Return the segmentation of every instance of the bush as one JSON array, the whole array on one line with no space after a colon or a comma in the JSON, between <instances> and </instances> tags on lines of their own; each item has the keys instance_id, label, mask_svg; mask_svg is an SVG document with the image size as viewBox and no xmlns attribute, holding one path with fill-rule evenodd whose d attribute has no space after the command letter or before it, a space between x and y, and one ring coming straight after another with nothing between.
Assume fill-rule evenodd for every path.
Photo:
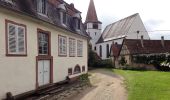
<instances>
[{"instance_id":1,"label":"bush","mask_svg":"<svg viewBox=\"0 0 170 100\"><path fill-rule=\"evenodd\" d=\"M113 67L113 63L111 59L106 59L108 60L102 60L98 61L95 67L99 67L112 68Z\"/></svg>"}]
</instances>

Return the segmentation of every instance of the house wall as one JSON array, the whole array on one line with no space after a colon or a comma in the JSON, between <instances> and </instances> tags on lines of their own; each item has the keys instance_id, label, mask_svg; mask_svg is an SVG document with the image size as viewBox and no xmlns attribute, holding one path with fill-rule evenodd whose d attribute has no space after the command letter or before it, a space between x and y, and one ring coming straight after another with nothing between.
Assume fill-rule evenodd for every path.
<instances>
[{"instance_id":1,"label":"house wall","mask_svg":"<svg viewBox=\"0 0 170 100\"><path fill-rule=\"evenodd\" d=\"M143 36L143 38L146 39L150 39L149 35L141 19L139 15L137 15L130 28L127 34L127 37L125 38L130 39L141 39L142 34ZM138 35L137 32L137 31L140 31Z\"/></svg>"},{"instance_id":2,"label":"house wall","mask_svg":"<svg viewBox=\"0 0 170 100\"><path fill-rule=\"evenodd\" d=\"M99 38L100 38L101 34L101 24L98 23L98 29L93 29L93 23L87 23L87 28L86 32L90 35L91 39L90 42L92 45L92 50L96 50L94 49L95 47L95 45Z\"/></svg>"},{"instance_id":3,"label":"house wall","mask_svg":"<svg viewBox=\"0 0 170 100\"><path fill-rule=\"evenodd\" d=\"M12 92L13 95L15 95L32 90L36 89L36 56L38 56L37 43L37 28L39 28L43 30L51 32L51 54L53 57L53 81L54 83L59 82L66 79L66 76L68 76L68 68L74 68L78 63L82 68L82 66L86 66L86 70L85 73L87 72L87 43L88 43L87 39L77 35L74 35L73 33L63 30L60 28L53 27L53 26L44 22L33 19L33 18L18 14L7 10L0 7L0 60L0 99L4 98L7 92ZM7 19L15 22L18 23L26 25L27 31L27 56L25 57L7 57L6 55L5 24L5 19ZM74 39L83 41L83 57L69 57L69 49L67 46L67 57L59 57L58 54L58 36L59 34L67 37L67 42L69 37L76 38ZM79 75L79 74L75 75L70 76L73 77ZM68 46L68 41L67 44Z\"/></svg>"},{"instance_id":4,"label":"house wall","mask_svg":"<svg viewBox=\"0 0 170 100\"><path fill-rule=\"evenodd\" d=\"M110 58L107 58L107 49L106 48L107 44L109 44L109 48L111 48L112 42L113 41L109 41L107 42L96 44L97 51L96 49L96 51L99 56L100 56L100 44L102 47L102 57L101 57L103 60L108 59ZM110 49L109 50L110 52Z\"/></svg>"}]
</instances>

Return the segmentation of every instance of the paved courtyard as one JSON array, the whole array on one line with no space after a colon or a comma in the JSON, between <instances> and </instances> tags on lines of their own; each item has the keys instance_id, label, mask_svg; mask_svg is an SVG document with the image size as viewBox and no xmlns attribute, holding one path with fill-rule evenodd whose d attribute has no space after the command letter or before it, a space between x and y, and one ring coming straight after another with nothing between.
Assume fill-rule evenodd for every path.
<instances>
[{"instance_id":1,"label":"paved courtyard","mask_svg":"<svg viewBox=\"0 0 170 100\"><path fill-rule=\"evenodd\" d=\"M123 77L120 76L112 73L111 71L103 69L99 69L91 71L90 72L91 76L90 77L90 81L92 85L92 87L88 88L80 93L80 94L77 95L72 97L73 98L69 98L69 100L127 100L127 92L124 85L123 84L123 79L124 81Z\"/></svg>"}]
</instances>

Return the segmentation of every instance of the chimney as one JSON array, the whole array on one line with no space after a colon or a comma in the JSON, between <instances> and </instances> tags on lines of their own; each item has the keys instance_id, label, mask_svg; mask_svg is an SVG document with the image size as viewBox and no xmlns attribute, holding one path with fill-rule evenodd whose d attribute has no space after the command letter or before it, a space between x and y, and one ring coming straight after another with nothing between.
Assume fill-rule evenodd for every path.
<instances>
[{"instance_id":1,"label":"chimney","mask_svg":"<svg viewBox=\"0 0 170 100\"><path fill-rule=\"evenodd\" d=\"M164 40L164 36L161 36L161 41L162 47L165 47Z\"/></svg>"},{"instance_id":2,"label":"chimney","mask_svg":"<svg viewBox=\"0 0 170 100\"><path fill-rule=\"evenodd\" d=\"M74 7L74 4L72 3L71 2L70 6L73 10Z\"/></svg>"},{"instance_id":3,"label":"chimney","mask_svg":"<svg viewBox=\"0 0 170 100\"><path fill-rule=\"evenodd\" d=\"M141 35L141 44L143 48L144 46L143 39L143 35Z\"/></svg>"}]
</instances>

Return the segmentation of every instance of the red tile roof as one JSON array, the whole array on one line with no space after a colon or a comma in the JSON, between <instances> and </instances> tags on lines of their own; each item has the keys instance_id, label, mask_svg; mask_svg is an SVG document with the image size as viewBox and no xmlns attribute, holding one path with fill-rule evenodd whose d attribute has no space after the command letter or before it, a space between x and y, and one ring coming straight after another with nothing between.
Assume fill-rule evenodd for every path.
<instances>
[{"instance_id":1,"label":"red tile roof","mask_svg":"<svg viewBox=\"0 0 170 100\"><path fill-rule=\"evenodd\" d=\"M90 2L87 14L85 23L90 22L94 22L101 23L98 19L95 7L94 2L93 0L90 0Z\"/></svg>"},{"instance_id":2,"label":"red tile roof","mask_svg":"<svg viewBox=\"0 0 170 100\"><path fill-rule=\"evenodd\" d=\"M118 57L120 52L121 48L122 45L118 44L112 44L111 51L111 56Z\"/></svg>"},{"instance_id":3,"label":"red tile roof","mask_svg":"<svg viewBox=\"0 0 170 100\"><path fill-rule=\"evenodd\" d=\"M164 47L162 44L161 40L143 40L143 46L145 47L142 47L142 45L141 40L137 39L139 40L135 39L125 39L123 43L123 45L126 45L128 50L129 50L130 54L143 54L158 53L165 53L170 52L170 40L164 40Z\"/></svg>"}]
</instances>

